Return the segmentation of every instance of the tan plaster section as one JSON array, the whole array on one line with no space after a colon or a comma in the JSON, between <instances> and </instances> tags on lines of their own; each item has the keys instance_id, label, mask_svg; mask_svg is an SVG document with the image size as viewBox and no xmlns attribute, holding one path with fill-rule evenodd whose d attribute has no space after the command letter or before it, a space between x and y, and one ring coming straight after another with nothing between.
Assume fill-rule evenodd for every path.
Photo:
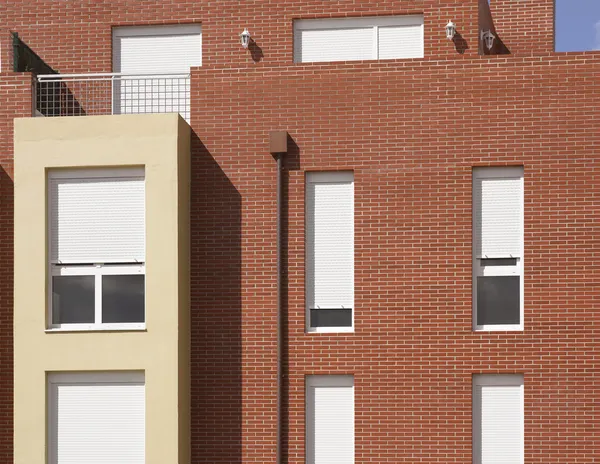
<instances>
[{"instance_id":1,"label":"tan plaster section","mask_svg":"<svg viewBox=\"0 0 600 464\"><path fill-rule=\"evenodd\" d=\"M14 389L14 464L47 464L47 377L48 372L144 370L146 385L146 464L190 463L189 370L189 237L190 127L177 114L156 114L151 115L130 115L16 119L15 124L15 184ZM116 167L120 166L144 166L146 183L146 330L133 332L46 332L47 320L47 170L61 168Z\"/></svg>"}]
</instances>

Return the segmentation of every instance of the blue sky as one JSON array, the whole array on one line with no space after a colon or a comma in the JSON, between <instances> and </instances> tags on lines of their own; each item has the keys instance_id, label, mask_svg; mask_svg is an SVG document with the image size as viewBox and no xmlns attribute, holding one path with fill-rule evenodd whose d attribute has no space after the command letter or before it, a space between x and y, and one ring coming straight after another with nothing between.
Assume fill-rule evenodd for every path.
<instances>
[{"instance_id":1,"label":"blue sky","mask_svg":"<svg viewBox=\"0 0 600 464\"><path fill-rule=\"evenodd\" d=\"M556 0L556 51L577 51L600 50L600 0Z\"/></svg>"}]
</instances>

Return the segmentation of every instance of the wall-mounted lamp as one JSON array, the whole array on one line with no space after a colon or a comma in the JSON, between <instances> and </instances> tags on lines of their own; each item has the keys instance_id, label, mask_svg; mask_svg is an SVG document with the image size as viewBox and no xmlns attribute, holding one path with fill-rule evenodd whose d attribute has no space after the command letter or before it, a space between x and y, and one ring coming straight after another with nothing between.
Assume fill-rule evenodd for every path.
<instances>
[{"instance_id":1,"label":"wall-mounted lamp","mask_svg":"<svg viewBox=\"0 0 600 464\"><path fill-rule=\"evenodd\" d=\"M446 36L448 40L453 40L454 37L456 33L456 26L452 21L448 21L450 22L445 26Z\"/></svg>"},{"instance_id":2,"label":"wall-mounted lamp","mask_svg":"<svg viewBox=\"0 0 600 464\"><path fill-rule=\"evenodd\" d=\"M489 51L493 47L494 41L496 37L490 30L486 31L481 30L481 39L486 47Z\"/></svg>"},{"instance_id":3,"label":"wall-mounted lamp","mask_svg":"<svg viewBox=\"0 0 600 464\"><path fill-rule=\"evenodd\" d=\"M249 47L251 36L248 30L247 31L246 27L240 35L241 44L244 49L246 49Z\"/></svg>"}]
</instances>

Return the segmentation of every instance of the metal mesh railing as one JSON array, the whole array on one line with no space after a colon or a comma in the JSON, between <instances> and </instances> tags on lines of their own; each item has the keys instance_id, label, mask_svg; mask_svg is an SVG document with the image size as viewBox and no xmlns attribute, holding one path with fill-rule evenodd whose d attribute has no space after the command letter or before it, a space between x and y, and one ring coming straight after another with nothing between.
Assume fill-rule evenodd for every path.
<instances>
[{"instance_id":1,"label":"metal mesh railing","mask_svg":"<svg viewBox=\"0 0 600 464\"><path fill-rule=\"evenodd\" d=\"M64 74L38 75L36 87L36 115L48 117L117 114L160 113L179 112L189 123L190 111L190 74L171 74L137 75L114 73L103 73L101 74Z\"/></svg>"}]
</instances>

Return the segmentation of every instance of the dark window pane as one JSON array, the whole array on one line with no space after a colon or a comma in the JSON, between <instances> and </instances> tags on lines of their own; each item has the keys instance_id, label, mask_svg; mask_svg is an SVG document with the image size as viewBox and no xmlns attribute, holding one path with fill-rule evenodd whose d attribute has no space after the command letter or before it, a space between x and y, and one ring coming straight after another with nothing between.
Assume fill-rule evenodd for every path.
<instances>
[{"instance_id":1,"label":"dark window pane","mask_svg":"<svg viewBox=\"0 0 600 464\"><path fill-rule=\"evenodd\" d=\"M481 258L481 265L484 266L515 266L517 263L517 259L515 258Z\"/></svg>"},{"instance_id":2,"label":"dark window pane","mask_svg":"<svg viewBox=\"0 0 600 464\"><path fill-rule=\"evenodd\" d=\"M477 324L482 325L507 324L516 325L520 324L520 276L489 276L487 277L477 277Z\"/></svg>"},{"instance_id":3,"label":"dark window pane","mask_svg":"<svg viewBox=\"0 0 600 464\"><path fill-rule=\"evenodd\" d=\"M310 327L352 327L352 309L310 309Z\"/></svg>"},{"instance_id":4,"label":"dark window pane","mask_svg":"<svg viewBox=\"0 0 600 464\"><path fill-rule=\"evenodd\" d=\"M104 275L102 279L102 323L137 323L144 322L145 318L144 305L145 300L144 279L144 275Z\"/></svg>"},{"instance_id":5,"label":"dark window pane","mask_svg":"<svg viewBox=\"0 0 600 464\"><path fill-rule=\"evenodd\" d=\"M52 324L94 323L95 319L95 276L52 276Z\"/></svg>"}]
</instances>

